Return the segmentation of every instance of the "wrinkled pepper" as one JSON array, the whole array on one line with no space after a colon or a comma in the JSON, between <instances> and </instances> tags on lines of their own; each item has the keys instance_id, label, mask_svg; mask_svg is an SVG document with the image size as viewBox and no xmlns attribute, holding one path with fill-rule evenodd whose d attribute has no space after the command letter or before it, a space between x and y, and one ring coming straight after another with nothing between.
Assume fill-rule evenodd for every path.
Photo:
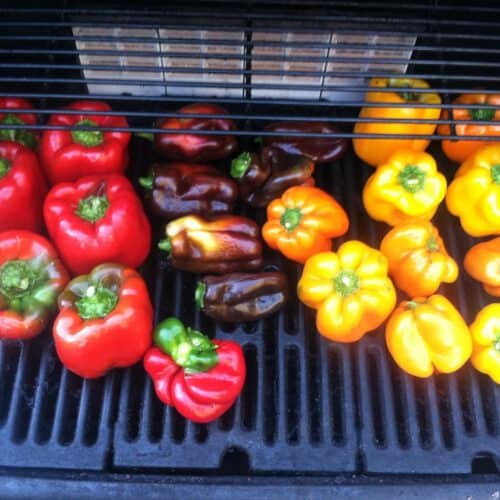
<instances>
[{"instance_id":1,"label":"wrinkled pepper","mask_svg":"<svg viewBox=\"0 0 500 500\"><path fill-rule=\"evenodd\" d=\"M21 144L14 142L0 142L0 232L12 229L22 229L39 233L43 228L43 202L48 189L36 156L31 150Z\"/></svg>"},{"instance_id":2,"label":"wrinkled pepper","mask_svg":"<svg viewBox=\"0 0 500 500\"><path fill-rule=\"evenodd\" d=\"M410 150L400 150L390 156L387 162L378 167L367 181L363 190L363 202L366 210L373 219L395 226L406 222L427 221L433 217L439 205L445 196L447 183L445 177L437 169L436 162L432 156L424 152L414 152Z\"/></svg>"},{"instance_id":3,"label":"wrinkled pepper","mask_svg":"<svg viewBox=\"0 0 500 500\"><path fill-rule=\"evenodd\" d=\"M482 283L484 290L489 294L496 297L500 297L500 236L491 240L479 243L473 246L466 254L464 260L464 268L471 277Z\"/></svg>"},{"instance_id":4,"label":"wrinkled pepper","mask_svg":"<svg viewBox=\"0 0 500 500\"><path fill-rule=\"evenodd\" d=\"M316 325L320 334L336 342L354 342L381 325L393 310L396 302L396 292L393 284L388 275L388 266L386 257L380 252L359 241L352 240L341 245L336 253L330 252L318 253L307 260L297 287L298 298L307 306L317 310Z\"/></svg>"},{"instance_id":5,"label":"wrinkled pepper","mask_svg":"<svg viewBox=\"0 0 500 500\"><path fill-rule=\"evenodd\" d=\"M429 88L428 83L422 80L402 78L373 78L368 85L374 90L368 91L365 96L365 102L383 105L379 107L369 106L361 108L359 118L392 119L439 120L441 99L437 93L431 92L415 92L414 89L424 89ZM430 143L430 139L399 139L395 137L386 139L358 137L353 139L354 149L358 157L370 165L377 166L385 163L394 152L401 149L406 149L416 152L423 152ZM354 134L387 134L410 135L432 135L436 128L437 124L410 123L389 123L381 121L371 122L356 122L354 129ZM401 104L401 107L383 107L384 103L391 104ZM413 104L431 105L436 107L412 107ZM379 92L378 88L393 89L393 92ZM405 107L406 102L409 106Z\"/></svg>"},{"instance_id":6,"label":"wrinkled pepper","mask_svg":"<svg viewBox=\"0 0 500 500\"><path fill-rule=\"evenodd\" d=\"M216 419L227 411L234 403L242 390L246 374L246 364L242 349L238 343L231 341L211 340L200 332L185 326L179 319L171 317L161 322L154 331L154 341L156 346L148 350L144 358L145 369L152 379L157 396L165 404L173 407L186 418L197 423L207 423Z\"/></svg>"},{"instance_id":7,"label":"wrinkled pepper","mask_svg":"<svg viewBox=\"0 0 500 500\"><path fill-rule=\"evenodd\" d=\"M263 129L267 132L274 132L281 135L264 136L264 144L268 146L272 146L290 154L306 156L317 164L329 163L339 159L346 153L348 142L345 138L325 137L306 137L298 135L289 135L306 133L317 134L337 134L341 132L338 129L328 123L318 122L283 121L269 124Z\"/></svg>"},{"instance_id":8,"label":"wrinkled pepper","mask_svg":"<svg viewBox=\"0 0 500 500\"><path fill-rule=\"evenodd\" d=\"M431 376L435 371L443 373L450 373L454 372L464 365L471 355L472 349L472 341L470 332L463 318L454 306L443 295L434 295L428 298L415 298L410 301L404 301L395 310L387 322L385 335L388 348L395 361L401 369L414 376L424 378Z\"/></svg>"},{"instance_id":9,"label":"wrinkled pepper","mask_svg":"<svg viewBox=\"0 0 500 500\"><path fill-rule=\"evenodd\" d=\"M98 127L113 127L128 128L127 120L123 116L113 115L93 115L91 111L104 112L111 111L110 106L104 102L96 101L76 101L61 110L60 114L51 115L47 125L58 126L70 126L72 130L45 130L42 134L39 151L41 162L49 181L52 185L63 182L72 182L81 177L96 174L104 175L109 174L122 174L128 163L128 154L127 149L131 134L127 132L111 131L101 131ZM80 114L64 114L65 109L83 112ZM92 130L82 130L81 127L96 127Z\"/></svg>"},{"instance_id":10,"label":"wrinkled pepper","mask_svg":"<svg viewBox=\"0 0 500 500\"><path fill-rule=\"evenodd\" d=\"M195 294L195 301L199 309L215 320L225 322L241 322L258 320L272 314L281 308L288 299L288 285L286 275L281 272L263 272L261 273L234 273L221 276L206 276L198 282Z\"/></svg>"},{"instance_id":11,"label":"wrinkled pepper","mask_svg":"<svg viewBox=\"0 0 500 500\"><path fill-rule=\"evenodd\" d=\"M496 106L498 109L484 108L452 108L452 119L456 122L454 126L454 133L461 139L443 139L441 143L443 152L451 160L459 163L463 162L480 148L484 147L488 143L478 140L466 140L467 136L500 136L500 94L487 94L476 93L474 94L463 94L453 101L453 104L462 105L479 105ZM440 124L437 130L439 135L450 135L451 129L450 124ZM486 125L471 123L460 123L465 120L492 122ZM442 115L442 120L449 120L449 114L448 110L443 110Z\"/></svg>"},{"instance_id":12,"label":"wrinkled pepper","mask_svg":"<svg viewBox=\"0 0 500 500\"><path fill-rule=\"evenodd\" d=\"M0 339L28 339L41 333L50 319L57 306L57 297L69 280L69 276L52 245L43 237L31 232L19 230L13 230L0 233Z\"/></svg>"},{"instance_id":13,"label":"wrinkled pepper","mask_svg":"<svg viewBox=\"0 0 500 500\"><path fill-rule=\"evenodd\" d=\"M397 226L387 233L380 245L381 252L387 257L389 266L389 273L396 286L411 297L418 296L429 296L436 292L442 282L449 283L456 281L459 272L457 264L453 258L449 256L443 241L437 229L429 221L420 223L408 223Z\"/></svg>"},{"instance_id":14,"label":"wrinkled pepper","mask_svg":"<svg viewBox=\"0 0 500 500\"><path fill-rule=\"evenodd\" d=\"M35 149L38 142L38 133L35 131L30 131L28 126L37 124L37 116L33 113L17 113L2 112L0 115L0 125L21 125L25 124L27 128L5 129L0 129L0 141L8 141L20 143L30 149ZM31 102L23 98L5 97L0 97L0 108L16 110L29 109L35 108Z\"/></svg>"},{"instance_id":15,"label":"wrinkled pepper","mask_svg":"<svg viewBox=\"0 0 500 500\"><path fill-rule=\"evenodd\" d=\"M491 377L494 382L500 385L500 303L494 303L483 308L477 315L470 328L473 344L473 350L471 358L472 365L479 371Z\"/></svg>"},{"instance_id":16,"label":"wrinkled pepper","mask_svg":"<svg viewBox=\"0 0 500 500\"><path fill-rule=\"evenodd\" d=\"M186 216L173 220L166 225L166 239L159 242L159 248L167 252L172 266L179 269L196 273L207 273L222 274L238 271L255 271L260 269L263 264L262 252L263 248L259 236L259 228L254 221L245 217L232 215L223 215L207 220L197 216Z\"/></svg>"},{"instance_id":17,"label":"wrinkled pepper","mask_svg":"<svg viewBox=\"0 0 500 500\"><path fill-rule=\"evenodd\" d=\"M287 190L281 197L271 202L267 208L267 220L262 229L263 238L271 249L279 250L285 257L303 264L311 255L331 249L331 239L346 234L349 224L347 214L341 206L335 199L319 188L306 186L295 186Z\"/></svg>"},{"instance_id":18,"label":"wrinkled pepper","mask_svg":"<svg viewBox=\"0 0 500 500\"><path fill-rule=\"evenodd\" d=\"M97 265L90 274L77 277L70 282L59 297L59 312L53 327L53 335L57 354L66 368L83 378L98 378L113 368L121 368L130 366L141 360L152 341L153 319L153 310L145 282L135 270L116 264Z\"/></svg>"},{"instance_id":19,"label":"wrinkled pepper","mask_svg":"<svg viewBox=\"0 0 500 500\"><path fill-rule=\"evenodd\" d=\"M279 149L271 147L264 147L259 154L246 152L242 153L231 162L231 176L238 181L240 194L240 198L253 207L265 207L274 199L280 196L289 188L296 185L313 186L315 182L313 177L314 167L313 161L302 155L289 154Z\"/></svg>"},{"instance_id":20,"label":"wrinkled pepper","mask_svg":"<svg viewBox=\"0 0 500 500\"><path fill-rule=\"evenodd\" d=\"M163 157L170 160L186 161L196 163L210 162L226 158L235 153L238 147L238 143L233 135L208 135L171 132L180 129L202 131L225 131L230 132L236 130L236 125L232 119L226 118L195 118L188 115L193 114L218 115L228 115L227 110L215 104L196 103L185 106L177 111L187 117L183 118L168 118L159 120L156 127L172 131L168 133L159 133L154 136L154 145L157 152Z\"/></svg>"},{"instance_id":21,"label":"wrinkled pepper","mask_svg":"<svg viewBox=\"0 0 500 500\"><path fill-rule=\"evenodd\" d=\"M108 262L112 262L135 268L140 266L148 255L151 245L151 228L140 201L131 184L125 177L118 175L101 176L97 175L83 178L74 183L63 183L53 187L47 196L44 205L45 222L50 235L63 260L74 275L89 273L96 265Z\"/></svg>"},{"instance_id":22,"label":"wrinkled pepper","mask_svg":"<svg viewBox=\"0 0 500 500\"><path fill-rule=\"evenodd\" d=\"M146 189L146 199L151 211L165 219L169 220L186 215L195 215L212 216L230 213L238 194L238 189L236 183L222 174L219 170L209 165L177 163L163 164L154 163L151 168L149 176L140 178L139 182Z\"/></svg>"}]
</instances>

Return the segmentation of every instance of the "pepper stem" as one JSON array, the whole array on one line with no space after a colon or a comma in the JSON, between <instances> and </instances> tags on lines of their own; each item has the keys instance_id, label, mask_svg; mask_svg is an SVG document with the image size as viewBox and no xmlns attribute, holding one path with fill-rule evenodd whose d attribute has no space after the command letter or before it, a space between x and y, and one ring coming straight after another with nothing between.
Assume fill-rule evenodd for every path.
<instances>
[{"instance_id":1,"label":"pepper stem","mask_svg":"<svg viewBox=\"0 0 500 500\"><path fill-rule=\"evenodd\" d=\"M351 270L342 270L333 278L335 291L345 298L359 290L360 287L359 278L355 272Z\"/></svg>"},{"instance_id":2,"label":"pepper stem","mask_svg":"<svg viewBox=\"0 0 500 500\"><path fill-rule=\"evenodd\" d=\"M36 274L31 266L26 261L20 260L12 260L7 262L0 267L0 291L6 296L10 298L22 296L32 289L37 279Z\"/></svg>"},{"instance_id":3,"label":"pepper stem","mask_svg":"<svg viewBox=\"0 0 500 500\"><path fill-rule=\"evenodd\" d=\"M80 217L92 223L94 223L104 217L109 206L109 202L106 196L100 196L92 195L85 198L81 199L76 210L76 214Z\"/></svg>"},{"instance_id":4,"label":"pepper stem","mask_svg":"<svg viewBox=\"0 0 500 500\"><path fill-rule=\"evenodd\" d=\"M243 177L249 168L251 164L251 154L248 152L242 152L239 156L232 160L231 164L230 175L234 178L239 178Z\"/></svg>"},{"instance_id":5,"label":"pepper stem","mask_svg":"<svg viewBox=\"0 0 500 500\"><path fill-rule=\"evenodd\" d=\"M406 309L408 309L413 310L417 308L419 304L415 301L407 301L405 305Z\"/></svg>"},{"instance_id":6,"label":"pepper stem","mask_svg":"<svg viewBox=\"0 0 500 500\"><path fill-rule=\"evenodd\" d=\"M471 117L474 121L490 121L494 118L495 114L495 109L485 108L472 108L474 109L470 109L470 113Z\"/></svg>"},{"instance_id":7,"label":"pepper stem","mask_svg":"<svg viewBox=\"0 0 500 500\"><path fill-rule=\"evenodd\" d=\"M404 89L411 89L415 87L411 79L399 78L391 78L388 82L389 87ZM420 96L418 93L409 91L404 91L397 94L404 100L408 102L420 101Z\"/></svg>"},{"instance_id":8,"label":"pepper stem","mask_svg":"<svg viewBox=\"0 0 500 500\"><path fill-rule=\"evenodd\" d=\"M153 175L150 175L146 177L140 177L139 180L139 184L143 187L148 190L152 190L154 186L154 181L155 179Z\"/></svg>"},{"instance_id":9,"label":"pepper stem","mask_svg":"<svg viewBox=\"0 0 500 500\"><path fill-rule=\"evenodd\" d=\"M84 296L77 300L75 303L79 315L82 319L86 320L106 317L116 306L118 302L118 297L116 293L102 286L98 285L96 286L92 285L87 288Z\"/></svg>"},{"instance_id":10,"label":"pepper stem","mask_svg":"<svg viewBox=\"0 0 500 500\"><path fill-rule=\"evenodd\" d=\"M493 349L497 351L498 352L500 352L500 332L497 331L497 334L495 339L493 342Z\"/></svg>"},{"instance_id":11,"label":"pepper stem","mask_svg":"<svg viewBox=\"0 0 500 500\"><path fill-rule=\"evenodd\" d=\"M500 184L500 164L495 164L497 165L493 165L491 169L491 177L494 183L496 184Z\"/></svg>"},{"instance_id":12,"label":"pepper stem","mask_svg":"<svg viewBox=\"0 0 500 500\"><path fill-rule=\"evenodd\" d=\"M104 142L104 137L103 133L99 130L79 130L78 127L96 127L97 125L95 122L89 119L85 119L80 121L75 124L75 130L71 131L72 138L74 142L82 145L86 147L94 147L99 145Z\"/></svg>"},{"instance_id":13,"label":"pepper stem","mask_svg":"<svg viewBox=\"0 0 500 500\"><path fill-rule=\"evenodd\" d=\"M281 217L280 220L281 225L289 232L292 232L299 225L302 218L302 214L299 208L287 208Z\"/></svg>"},{"instance_id":14,"label":"pepper stem","mask_svg":"<svg viewBox=\"0 0 500 500\"><path fill-rule=\"evenodd\" d=\"M35 148L37 144L37 138L33 133L28 131L21 128L14 129L4 129L0 130L0 141L10 141L17 142L31 149ZM1 124L10 125L25 125L25 123L18 117L14 114L8 113L0 122Z\"/></svg>"},{"instance_id":15,"label":"pepper stem","mask_svg":"<svg viewBox=\"0 0 500 500\"><path fill-rule=\"evenodd\" d=\"M197 283L197 286L195 292L195 303L198 309L203 309L204 307L204 299L206 291L207 286L205 282L201 280Z\"/></svg>"},{"instance_id":16,"label":"pepper stem","mask_svg":"<svg viewBox=\"0 0 500 500\"><path fill-rule=\"evenodd\" d=\"M168 237L164 239L159 241L158 246L159 249L164 251L168 253L169 254L171 253L172 247L170 239Z\"/></svg>"},{"instance_id":17,"label":"pepper stem","mask_svg":"<svg viewBox=\"0 0 500 500\"><path fill-rule=\"evenodd\" d=\"M437 252L439 249L439 245L437 240L436 237L432 236L430 236L427 241L426 245L427 249L431 252Z\"/></svg>"},{"instance_id":18,"label":"pepper stem","mask_svg":"<svg viewBox=\"0 0 500 500\"><path fill-rule=\"evenodd\" d=\"M415 165L406 165L403 169L398 176L398 180L405 190L413 194L423 189L425 182L426 174L419 166Z\"/></svg>"},{"instance_id":19,"label":"pepper stem","mask_svg":"<svg viewBox=\"0 0 500 500\"><path fill-rule=\"evenodd\" d=\"M11 162L8 160L4 158L0 158L0 179L4 177L7 174L11 167Z\"/></svg>"},{"instance_id":20,"label":"pepper stem","mask_svg":"<svg viewBox=\"0 0 500 500\"><path fill-rule=\"evenodd\" d=\"M143 132L137 132L139 133L135 133L134 135L140 138L142 138L152 142L154 141L154 135L153 133Z\"/></svg>"}]
</instances>

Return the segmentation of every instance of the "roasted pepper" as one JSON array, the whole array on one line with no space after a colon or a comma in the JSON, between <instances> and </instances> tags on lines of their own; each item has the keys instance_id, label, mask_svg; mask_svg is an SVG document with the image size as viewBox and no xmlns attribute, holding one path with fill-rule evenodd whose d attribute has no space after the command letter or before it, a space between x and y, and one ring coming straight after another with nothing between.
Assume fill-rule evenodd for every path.
<instances>
[{"instance_id":1,"label":"roasted pepper","mask_svg":"<svg viewBox=\"0 0 500 500\"><path fill-rule=\"evenodd\" d=\"M390 156L387 162L378 167L366 183L363 192L363 202L366 210L373 219L385 222L390 225L398 225L406 222L423 221L430 220L434 215L439 205L445 196L447 183L445 178L437 169L436 162L432 156L424 152L414 152L410 150L400 150Z\"/></svg>"},{"instance_id":2,"label":"roasted pepper","mask_svg":"<svg viewBox=\"0 0 500 500\"><path fill-rule=\"evenodd\" d=\"M146 199L151 211L165 219L170 220L185 215L195 215L212 216L230 213L238 194L238 189L236 183L222 174L215 168L209 165L176 163L164 164L155 163L151 168L149 176L140 178L139 182L147 192Z\"/></svg>"},{"instance_id":3,"label":"roasted pepper","mask_svg":"<svg viewBox=\"0 0 500 500\"><path fill-rule=\"evenodd\" d=\"M206 220L198 216L187 216L176 219L168 223L165 230L167 238L158 243L161 250L165 250L169 255L172 266L182 270L198 273L209 273L222 274L238 271L254 271L260 269L263 263L262 254L262 244L259 238L259 229L256 223L250 219L240 216L228 215L215 217L210 220Z\"/></svg>"},{"instance_id":4,"label":"roasted pepper","mask_svg":"<svg viewBox=\"0 0 500 500\"><path fill-rule=\"evenodd\" d=\"M473 346L473 352L471 358L471 363L477 370L490 376L495 383L500 384L500 303L495 303L487 306L480 311L471 325L470 330L472 336Z\"/></svg>"},{"instance_id":5,"label":"roasted pepper","mask_svg":"<svg viewBox=\"0 0 500 500\"><path fill-rule=\"evenodd\" d=\"M54 323L53 334L57 354L64 365L71 371L84 378L95 378L103 375L113 368L130 366L141 360L152 341L153 319L153 311L145 282L135 270L116 264L104 264L94 268L90 274L77 277L69 283L59 298L59 313Z\"/></svg>"},{"instance_id":6,"label":"roasted pepper","mask_svg":"<svg viewBox=\"0 0 500 500\"><path fill-rule=\"evenodd\" d=\"M312 160L302 155L289 154L279 149L271 147L264 147L259 154L246 152L239 155L231 164L231 176L237 179L239 186L240 198L253 207L264 207L275 198L280 196L289 188L296 185L313 186L315 181L312 175L314 171L314 164Z\"/></svg>"},{"instance_id":7,"label":"roasted pepper","mask_svg":"<svg viewBox=\"0 0 500 500\"><path fill-rule=\"evenodd\" d=\"M98 264L113 262L135 268L140 266L148 255L151 245L151 228L140 201L131 184L125 177L117 175L102 176L97 175L83 178L74 183L63 183L52 188L45 201L44 208L45 219L48 231L63 260L74 275L88 273Z\"/></svg>"},{"instance_id":8,"label":"roasted pepper","mask_svg":"<svg viewBox=\"0 0 500 500\"><path fill-rule=\"evenodd\" d=\"M198 282L195 294L195 301L199 309L215 320L225 322L235 322L254 321L270 315L280 309L288 298L288 286L285 274L281 272L263 272L254 274L248 273L235 273L222 276L206 276Z\"/></svg>"},{"instance_id":9,"label":"roasted pepper","mask_svg":"<svg viewBox=\"0 0 500 500\"><path fill-rule=\"evenodd\" d=\"M72 130L45 130L42 135L39 151L42 165L51 184L76 181L80 177L96 174L104 175L109 174L122 174L126 167L128 162L127 148L130 138L130 132L108 131L101 131L98 127L113 127L128 128L126 117L115 115L96 115L88 114L94 111L103 112L112 111L108 104L98 101L76 101L61 110L60 114L51 115L48 125L55 126L71 126ZM64 114L64 109L81 111L81 114ZM82 127L97 127L92 130L81 130Z\"/></svg>"},{"instance_id":10,"label":"roasted pepper","mask_svg":"<svg viewBox=\"0 0 500 500\"><path fill-rule=\"evenodd\" d=\"M193 114L218 115L228 115L227 110L217 105L196 103L185 106L177 112L187 116L184 118L168 118L160 120L157 124L157 128L167 129L171 132L156 134L154 138L155 149L166 159L192 162L209 162L222 159L232 155L237 149L238 145L234 135L210 135L182 133L174 133L173 131L181 129L189 129L199 131L226 131L230 132L236 130L236 126L233 120L228 118L194 118L188 115Z\"/></svg>"},{"instance_id":11,"label":"roasted pepper","mask_svg":"<svg viewBox=\"0 0 500 500\"><path fill-rule=\"evenodd\" d=\"M442 282L449 283L456 281L458 274L458 267L454 259L449 256L438 230L429 221L420 223L407 223L394 228L386 234L381 243L380 250L387 257L389 266L389 273L397 287L411 297L416 296L429 296L436 292Z\"/></svg>"},{"instance_id":12,"label":"roasted pepper","mask_svg":"<svg viewBox=\"0 0 500 500\"><path fill-rule=\"evenodd\" d=\"M156 327L154 334L155 347L149 349L144 358L144 368L152 378L157 396L165 404L173 407L186 418L196 423L207 423L216 419L228 410L234 403L241 392L244 384L246 373L245 359L240 345L232 341L211 340L200 332L191 329L175 318L167 318Z\"/></svg>"},{"instance_id":13,"label":"roasted pepper","mask_svg":"<svg viewBox=\"0 0 500 500\"><path fill-rule=\"evenodd\" d=\"M415 92L414 89L424 89L429 88L428 83L422 80L402 78L373 78L369 85L373 90L368 91L365 96L365 103L382 104L380 107L368 106L362 108L359 115L360 118L390 119L395 120L402 119L439 120L441 99L437 93L429 92ZM353 145L357 156L370 165L377 166L385 163L394 152L401 149L406 149L416 152L423 152L430 143L429 139L402 139L394 138L384 139L359 137L353 139ZM436 128L437 124L393 123L379 122L359 122L355 124L354 134L386 134L409 135L432 135ZM379 92L377 88L393 88L394 92ZM394 104L400 104L403 106L383 107L383 103ZM411 104L431 105L435 107L415 107ZM409 106L405 107L406 102Z\"/></svg>"},{"instance_id":14,"label":"roasted pepper","mask_svg":"<svg viewBox=\"0 0 500 500\"><path fill-rule=\"evenodd\" d=\"M291 134L301 134L305 133L318 134L339 134L340 132L337 128L327 123L321 122L316 122L284 121L269 124L263 129L267 132L272 132L282 134L280 135L264 136L264 144L268 146L272 146L282 150L287 153L297 155L302 155L311 159L314 163L319 164L332 162L341 158L346 153L348 142L345 138L327 137L306 137L298 135L288 135Z\"/></svg>"},{"instance_id":15,"label":"roasted pepper","mask_svg":"<svg viewBox=\"0 0 500 500\"><path fill-rule=\"evenodd\" d=\"M358 340L366 333L379 327L390 314L396 304L396 293L393 283L387 275L388 269L387 259L383 254L359 241L352 240L342 244L336 253L330 252L319 253L308 259L297 287L298 297L307 306L317 310L316 325L319 332L329 339L340 342L353 342Z\"/></svg>"},{"instance_id":16,"label":"roasted pepper","mask_svg":"<svg viewBox=\"0 0 500 500\"><path fill-rule=\"evenodd\" d=\"M415 298L410 301L403 301L390 317L387 323L385 335L388 348L395 361L401 369L412 375L423 378L431 376L435 371L443 373L450 373L457 370L466 363L472 353L472 339L468 328L461 315L449 301L442 295L434 295L428 298Z\"/></svg>"},{"instance_id":17,"label":"roasted pepper","mask_svg":"<svg viewBox=\"0 0 500 500\"><path fill-rule=\"evenodd\" d=\"M40 169L37 157L33 152L21 144L14 142L0 142L0 232L12 229L23 229L36 232L43 231L43 203L47 190L46 182Z\"/></svg>"},{"instance_id":18,"label":"roasted pepper","mask_svg":"<svg viewBox=\"0 0 500 500\"><path fill-rule=\"evenodd\" d=\"M37 118L35 114L31 113L6 113L0 113L0 125L21 125L26 124L27 128L5 129L0 129L0 141L9 141L19 143L31 149L35 149L38 141L38 134L34 131L29 131L29 125L37 125ZM7 97L5 98L0 98L0 108L17 110L21 109L33 109L33 104L29 101L22 98Z\"/></svg>"},{"instance_id":19,"label":"roasted pepper","mask_svg":"<svg viewBox=\"0 0 500 500\"><path fill-rule=\"evenodd\" d=\"M461 163L469 157L479 149L488 144L483 141L475 140L467 140L466 136L500 136L500 94L485 94L478 93L474 94L463 94L453 101L453 104L462 105L477 105L496 106L498 109L484 108L452 108L452 119L456 122L454 128L454 133L461 139L443 139L441 143L443 151L450 160ZM440 124L437 130L439 135L450 135L450 124ZM461 123L462 120L483 121L491 121L491 124L485 125ZM442 115L442 120L449 120L449 115L448 110L443 110Z\"/></svg>"},{"instance_id":20,"label":"roasted pepper","mask_svg":"<svg viewBox=\"0 0 500 500\"><path fill-rule=\"evenodd\" d=\"M487 293L496 297L500 297L500 236L488 241L479 243L475 245L466 253L464 261L464 268L471 277L483 284L484 289Z\"/></svg>"},{"instance_id":21,"label":"roasted pepper","mask_svg":"<svg viewBox=\"0 0 500 500\"><path fill-rule=\"evenodd\" d=\"M340 236L347 232L349 224L348 216L335 199L319 188L304 186L296 186L289 189L279 198L271 202L267 208L267 220L262 229L263 238L272 249L278 250L289 259L302 263L314 254L330 250L332 238Z\"/></svg>"},{"instance_id":22,"label":"roasted pepper","mask_svg":"<svg viewBox=\"0 0 500 500\"><path fill-rule=\"evenodd\" d=\"M460 218L460 222L465 232L475 237L500 234L500 144L485 146L472 155L457 171L454 179L449 186L446 196L446 203L449 211Z\"/></svg>"},{"instance_id":23,"label":"roasted pepper","mask_svg":"<svg viewBox=\"0 0 500 500\"><path fill-rule=\"evenodd\" d=\"M0 338L9 339L27 339L40 334L50 319L57 305L57 297L69 280L69 276L58 257L55 250L49 242L43 237L27 231L16 231L0 232Z\"/></svg>"}]
</instances>

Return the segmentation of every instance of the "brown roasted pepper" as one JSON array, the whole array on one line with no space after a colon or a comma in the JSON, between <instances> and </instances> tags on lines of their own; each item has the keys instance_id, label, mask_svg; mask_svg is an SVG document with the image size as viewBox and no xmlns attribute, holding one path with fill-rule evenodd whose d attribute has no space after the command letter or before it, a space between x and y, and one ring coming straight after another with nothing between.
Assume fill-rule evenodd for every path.
<instances>
[{"instance_id":1,"label":"brown roasted pepper","mask_svg":"<svg viewBox=\"0 0 500 500\"><path fill-rule=\"evenodd\" d=\"M288 287L286 275L281 272L264 272L260 273L234 273L221 276L206 276L199 281L195 293L195 300L198 308L215 320L226 322L233 322L254 321L272 314L281 308L288 298Z\"/></svg>"},{"instance_id":2,"label":"brown roasted pepper","mask_svg":"<svg viewBox=\"0 0 500 500\"><path fill-rule=\"evenodd\" d=\"M162 164L156 163L152 165L150 173L147 177L140 177L139 182L147 191L146 200L151 211L168 220L174 219L183 215L194 214L208 216L226 214L231 212L238 193L238 189L236 183L211 166L202 164L176 163Z\"/></svg>"},{"instance_id":3,"label":"brown roasted pepper","mask_svg":"<svg viewBox=\"0 0 500 500\"><path fill-rule=\"evenodd\" d=\"M222 274L238 271L255 271L260 269L263 263L262 254L263 246L259 236L259 228L255 222L245 217L230 215L218 216L208 220L198 216L190 215L173 220L166 225L166 238L159 243L159 248L169 253L172 266L182 270L198 273L207 273Z\"/></svg>"}]
</instances>

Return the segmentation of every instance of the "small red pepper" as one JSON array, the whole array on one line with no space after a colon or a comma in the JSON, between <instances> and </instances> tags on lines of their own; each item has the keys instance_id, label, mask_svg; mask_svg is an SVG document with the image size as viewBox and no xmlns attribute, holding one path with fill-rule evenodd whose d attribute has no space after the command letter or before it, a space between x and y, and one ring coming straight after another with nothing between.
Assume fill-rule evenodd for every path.
<instances>
[{"instance_id":1,"label":"small red pepper","mask_svg":"<svg viewBox=\"0 0 500 500\"><path fill-rule=\"evenodd\" d=\"M122 174L128 163L127 147L131 136L130 132L108 131L101 131L98 127L113 127L128 128L126 117L111 115L96 115L85 113L95 111L101 112L112 111L108 103L97 101L76 101L61 110L60 114L51 115L48 125L57 126L71 126L72 130L45 130L42 135L40 146L40 158L50 183L54 184L74 181L83 176L95 174ZM64 109L83 112L75 114L64 114ZM81 127L96 127L92 130L81 130Z\"/></svg>"},{"instance_id":2,"label":"small red pepper","mask_svg":"<svg viewBox=\"0 0 500 500\"><path fill-rule=\"evenodd\" d=\"M157 396L164 404L175 407L185 418L198 423L206 423L214 420L223 414L232 406L242 390L246 374L245 359L240 345L232 341L211 340L200 332L185 327L183 323L175 318L168 318L157 326L154 333L154 341L157 347L150 348L144 358L144 368L152 378Z\"/></svg>"},{"instance_id":3,"label":"small red pepper","mask_svg":"<svg viewBox=\"0 0 500 500\"><path fill-rule=\"evenodd\" d=\"M16 142L0 142L0 232L12 229L23 229L39 233L43 227L43 203L47 190L46 181L40 169L37 157L30 149Z\"/></svg>"},{"instance_id":4,"label":"small red pepper","mask_svg":"<svg viewBox=\"0 0 500 500\"><path fill-rule=\"evenodd\" d=\"M38 141L38 133L28 130L29 126L25 128L7 129L0 129L0 141L8 141L17 142L31 149L35 149ZM5 125L21 125L25 124L28 126L37 124L37 118L35 114L31 113L14 113L4 112L0 114L0 124ZM0 108L17 110L22 109L34 109L33 103L25 99L21 98L5 97L7 98L0 98Z\"/></svg>"}]
</instances>

